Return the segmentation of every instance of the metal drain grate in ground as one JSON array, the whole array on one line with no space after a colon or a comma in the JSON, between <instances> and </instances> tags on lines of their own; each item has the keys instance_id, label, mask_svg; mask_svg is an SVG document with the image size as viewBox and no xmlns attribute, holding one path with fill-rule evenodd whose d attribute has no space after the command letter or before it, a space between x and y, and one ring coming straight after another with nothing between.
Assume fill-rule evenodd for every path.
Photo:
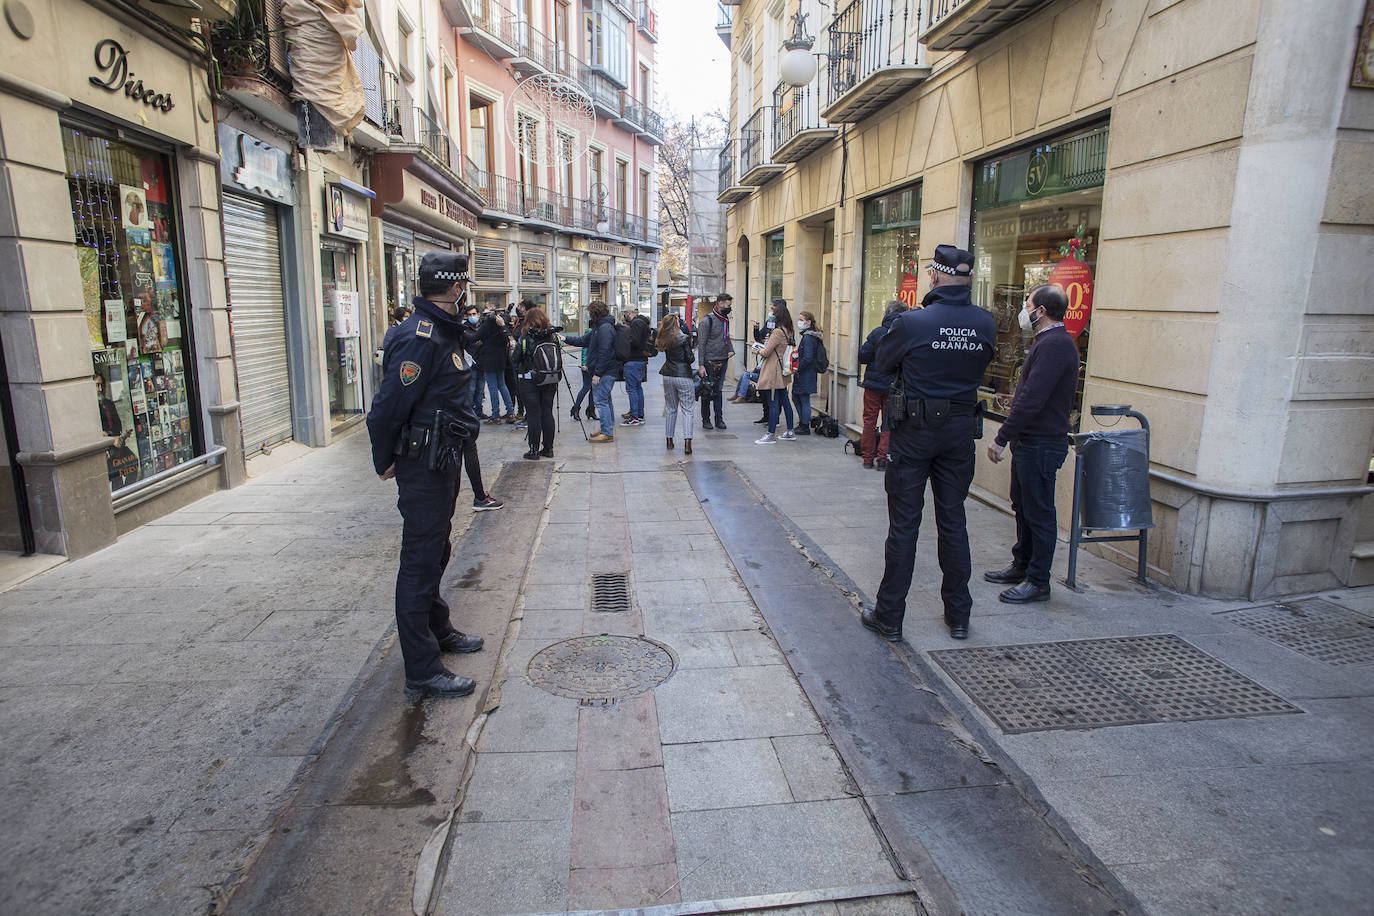
<instances>
[{"instance_id":1,"label":"metal drain grate in ground","mask_svg":"<svg viewBox=\"0 0 1374 916\"><path fill-rule=\"evenodd\" d=\"M931 651L931 655L970 698L1008 734L1053 729L1086 729L1110 726L1296 713L1302 711L1179 637L1165 634L1159 635Z\"/></svg>"},{"instance_id":2,"label":"metal drain grate in ground","mask_svg":"<svg viewBox=\"0 0 1374 916\"><path fill-rule=\"evenodd\" d=\"M1297 652L1332 665L1374 665L1374 618L1317 597L1232 611L1220 612L1219 616Z\"/></svg>"},{"instance_id":3,"label":"metal drain grate in ground","mask_svg":"<svg viewBox=\"0 0 1374 916\"><path fill-rule=\"evenodd\" d=\"M677 658L668 647L645 638L603 635L577 637L559 642L542 650L533 657L526 671L532 684L555 695L577 699L585 705L603 704L647 692L667 680L676 670Z\"/></svg>"},{"instance_id":4,"label":"metal drain grate in ground","mask_svg":"<svg viewBox=\"0 0 1374 916\"><path fill-rule=\"evenodd\" d=\"M631 610L631 602L627 574L618 573L616 574L593 574L591 586L591 610L599 612L622 612Z\"/></svg>"}]
</instances>

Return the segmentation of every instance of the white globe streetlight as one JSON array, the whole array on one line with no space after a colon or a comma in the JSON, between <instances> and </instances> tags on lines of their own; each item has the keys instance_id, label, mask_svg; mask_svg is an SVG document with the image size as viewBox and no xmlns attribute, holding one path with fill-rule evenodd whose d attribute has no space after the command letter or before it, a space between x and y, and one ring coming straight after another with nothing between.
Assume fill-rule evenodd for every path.
<instances>
[{"instance_id":1,"label":"white globe streetlight","mask_svg":"<svg viewBox=\"0 0 1374 916\"><path fill-rule=\"evenodd\" d=\"M818 70L818 64L815 56L808 47L793 47L783 56L780 66L780 75L783 81L793 87L802 87L810 84L816 77Z\"/></svg>"}]
</instances>

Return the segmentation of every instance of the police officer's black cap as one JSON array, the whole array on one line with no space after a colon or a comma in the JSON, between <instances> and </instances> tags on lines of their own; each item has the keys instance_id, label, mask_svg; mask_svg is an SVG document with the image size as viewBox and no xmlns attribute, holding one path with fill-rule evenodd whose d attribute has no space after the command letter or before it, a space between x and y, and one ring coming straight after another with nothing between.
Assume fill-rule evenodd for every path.
<instances>
[{"instance_id":1,"label":"police officer's black cap","mask_svg":"<svg viewBox=\"0 0 1374 916\"><path fill-rule=\"evenodd\" d=\"M422 283L430 281L468 281L469 259L467 255L451 252L429 252L423 256L419 269L419 277Z\"/></svg>"},{"instance_id":2,"label":"police officer's black cap","mask_svg":"<svg viewBox=\"0 0 1374 916\"><path fill-rule=\"evenodd\" d=\"M933 259L930 264L930 268L952 276L971 276L974 260L970 252L951 245L943 244L936 247Z\"/></svg>"}]
</instances>

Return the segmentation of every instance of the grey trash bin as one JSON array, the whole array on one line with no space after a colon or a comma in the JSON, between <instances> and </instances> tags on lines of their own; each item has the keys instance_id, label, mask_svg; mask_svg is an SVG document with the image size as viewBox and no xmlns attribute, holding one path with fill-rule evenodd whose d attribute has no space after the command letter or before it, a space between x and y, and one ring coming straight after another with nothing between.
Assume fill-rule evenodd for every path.
<instances>
[{"instance_id":1,"label":"grey trash bin","mask_svg":"<svg viewBox=\"0 0 1374 916\"><path fill-rule=\"evenodd\" d=\"M1079 524L1082 529L1110 531L1148 529L1153 527L1149 482L1149 432L1143 428L1122 430L1102 430L1076 434L1072 436L1078 461L1082 463L1082 483Z\"/></svg>"}]
</instances>

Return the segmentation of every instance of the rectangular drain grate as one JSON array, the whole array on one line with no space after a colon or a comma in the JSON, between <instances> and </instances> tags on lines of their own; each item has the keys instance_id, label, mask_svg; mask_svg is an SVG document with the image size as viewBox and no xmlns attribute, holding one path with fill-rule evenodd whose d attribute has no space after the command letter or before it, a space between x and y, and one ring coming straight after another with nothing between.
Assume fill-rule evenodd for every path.
<instances>
[{"instance_id":1,"label":"rectangular drain grate","mask_svg":"<svg viewBox=\"0 0 1374 916\"><path fill-rule=\"evenodd\" d=\"M1317 597L1225 612L1220 612L1219 616L1297 652L1332 665L1374 665L1374 618L1351 610L1332 602Z\"/></svg>"},{"instance_id":2,"label":"rectangular drain grate","mask_svg":"<svg viewBox=\"0 0 1374 916\"><path fill-rule=\"evenodd\" d=\"M593 574L591 586L591 610L595 612L625 612L631 609L628 581L628 573L608 573L606 574Z\"/></svg>"},{"instance_id":3,"label":"rectangular drain grate","mask_svg":"<svg viewBox=\"0 0 1374 916\"><path fill-rule=\"evenodd\" d=\"M1110 726L1296 713L1302 711L1176 635L1158 635L932 651L930 655L979 707L1008 734L1053 729L1086 729Z\"/></svg>"}]
</instances>

